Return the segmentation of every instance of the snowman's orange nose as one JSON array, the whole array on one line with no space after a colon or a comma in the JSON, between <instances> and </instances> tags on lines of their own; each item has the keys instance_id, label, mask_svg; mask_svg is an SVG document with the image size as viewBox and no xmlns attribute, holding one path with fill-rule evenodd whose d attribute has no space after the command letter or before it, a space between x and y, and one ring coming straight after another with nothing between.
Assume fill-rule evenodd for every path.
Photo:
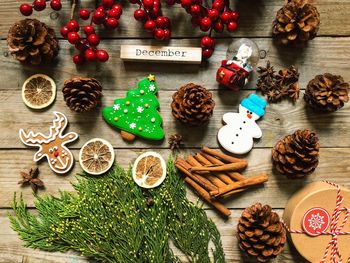
<instances>
[{"instance_id":1,"label":"snowman's orange nose","mask_svg":"<svg viewBox=\"0 0 350 263\"><path fill-rule=\"evenodd\" d=\"M247 116L250 120L252 118L252 114L247 114Z\"/></svg>"},{"instance_id":2,"label":"snowman's orange nose","mask_svg":"<svg viewBox=\"0 0 350 263\"><path fill-rule=\"evenodd\" d=\"M55 151L54 154L55 157L58 157L59 156L59 152L57 151Z\"/></svg>"}]
</instances>

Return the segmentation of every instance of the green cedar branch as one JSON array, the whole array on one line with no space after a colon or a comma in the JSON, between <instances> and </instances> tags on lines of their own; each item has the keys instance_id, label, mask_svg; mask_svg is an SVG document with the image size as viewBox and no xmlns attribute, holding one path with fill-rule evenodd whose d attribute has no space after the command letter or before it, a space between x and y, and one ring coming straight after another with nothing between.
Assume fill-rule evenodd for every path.
<instances>
[{"instance_id":1,"label":"green cedar branch","mask_svg":"<svg viewBox=\"0 0 350 263\"><path fill-rule=\"evenodd\" d=\"M187 200L184 184L178 176L171 157L168 162L167 178L160 187L149 190L140 189L132 180L131 169L125 170L117 165L107 175L99 177L91 177L81 173L75 186L76 193L61 192L59 197L48 196L36 198L35 205L39 214L35 216L27 210L22 195L18 200L15 193L13 203L14 215L9 215L12 227L28 247L50 251L62 251L75 250L84 256L107 262L156 262L180 262L179 258L175 256L170 246L170 241L184 253L190 262L206 263L211 261L220 263L225 261L220 235L215 225L206 215L203 209ZM153 206L147 206L146 200L150 197L154 200ZM210 250L213 255L210 259Z\"/></svg>"}]
</instances>

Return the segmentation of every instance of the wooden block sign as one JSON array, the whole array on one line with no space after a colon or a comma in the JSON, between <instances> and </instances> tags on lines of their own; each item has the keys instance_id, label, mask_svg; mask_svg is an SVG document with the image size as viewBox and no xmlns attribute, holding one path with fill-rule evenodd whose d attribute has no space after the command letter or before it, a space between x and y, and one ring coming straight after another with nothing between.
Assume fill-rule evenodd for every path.
<instances>
[{"instance_id":1,"label":"wooden block sign","mask_svg":"<svg viewBox=\"0 0 350 263\"><path fill-rule=\"evenodd\" d=\"M192 64L201 64L202 54L201 48L187 47L174 47L156 46L134 45L121 45L121 59L128 61L140 61L163 62L183 63Z\"/></svg>"}]
</instances>

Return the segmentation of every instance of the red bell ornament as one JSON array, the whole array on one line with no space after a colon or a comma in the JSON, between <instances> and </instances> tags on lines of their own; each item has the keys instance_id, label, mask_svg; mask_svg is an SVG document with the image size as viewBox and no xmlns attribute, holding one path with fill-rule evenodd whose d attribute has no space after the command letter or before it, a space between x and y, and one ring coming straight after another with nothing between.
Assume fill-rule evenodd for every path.
<instances>
[{"instance_id":1,"label":"red bell ornament","mask_svg":"<svg viewBox=\"0 0 350 263\"><path fill-rule=\"evenodd\" d=\"M227 51L226 57L227 59L221 61L221 64L217 71L216 78L217 82L223 86L229 88L234 91L237 91L241 89L248 83L250 75L254 68L257 64L259 59L259 51L258 47L255 42L245 38L242 38L230 44Z\"/></svg>"}]
</instances>

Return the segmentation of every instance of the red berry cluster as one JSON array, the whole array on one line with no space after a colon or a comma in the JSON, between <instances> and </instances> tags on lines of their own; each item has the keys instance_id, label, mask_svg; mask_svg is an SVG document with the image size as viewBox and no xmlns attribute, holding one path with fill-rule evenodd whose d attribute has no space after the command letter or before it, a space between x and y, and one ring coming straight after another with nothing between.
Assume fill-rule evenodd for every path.
<instances>
[{"instance_id":1,"label":"red berry cluster","mask_svg":"<svg viewBox=\"0 0 350 263\"><path fill-rule=\"evenodd\" d=\"M66 25L61 28L61 35L67 39L70 44L75 45L76 49L80 51L80 54L73 55L73 62L76 64L82 64L86 61L95 61L106 62L109 58L108 53L104 50L97 48L100 42L100 37L96 34L94 25L103 25L108 29L114 29L118 27L119 23L119 19L122 14L122 8L119 4L115 4L113 0L101 0L101 6L91 12L87 8L82 8L79 12L79 17L83 20L87 20L91 18L90 24L83 26L83 31L86 37L85 39L82 39L79 34L80 27L77 21L72 19Z\"/></svg>"},{"instance_id":2,"label":"red berry cluster","mask_svg":"<svg viewBox=\"0 0 350 263\"><path fill-rule=\"evenodd\" d=\"M229 1L221 0L214 0L211 8L204 7L202 4L202 0L167 0L167 2L170 6L176 3L182 4L181 5L192 17L191 21L194 26L199 26L200 30L204 32L210 31L208 35L202 37L201 42L202 52L203 58L208 58L212 56L214 50L215 42L211 36L212 30L218 33L222 33L226 27L227 32L234 32L237 27L237 22L239 15L237 11L230 10Z\"/></svg>"},{"instance_id":3,"label":"red berry cluster","mask_svg":"<svg viewBox=\"0 0 350 263\"><path fill-rule=\"evenodd\" d=\"M47 0L34 0L32 4L32 5L25 3L20 6L20 12L25 16L29 16L33 13L33 9L36 11L41 11L45 9L47 4L46 2L50 2ZM51 8L56 11L59 11L62 7L61 0L51 0L50 3Z\"/></svg>"},{"instance_id":4,"label":"red berry cluster","mask_svg":"<svg viewBox=\"0 0 350 263\"><path fill-rule=\"evenodd\" d=\"M144 22L144 27L147 31L153 35L155 39L159 40L163 40L171 38L170 22L169 18L161 15L161 5L160 0L128 0L133 4L138 4L139 8L134 12L134 18L138 21Z\"/></svg>"}]
</instances>

